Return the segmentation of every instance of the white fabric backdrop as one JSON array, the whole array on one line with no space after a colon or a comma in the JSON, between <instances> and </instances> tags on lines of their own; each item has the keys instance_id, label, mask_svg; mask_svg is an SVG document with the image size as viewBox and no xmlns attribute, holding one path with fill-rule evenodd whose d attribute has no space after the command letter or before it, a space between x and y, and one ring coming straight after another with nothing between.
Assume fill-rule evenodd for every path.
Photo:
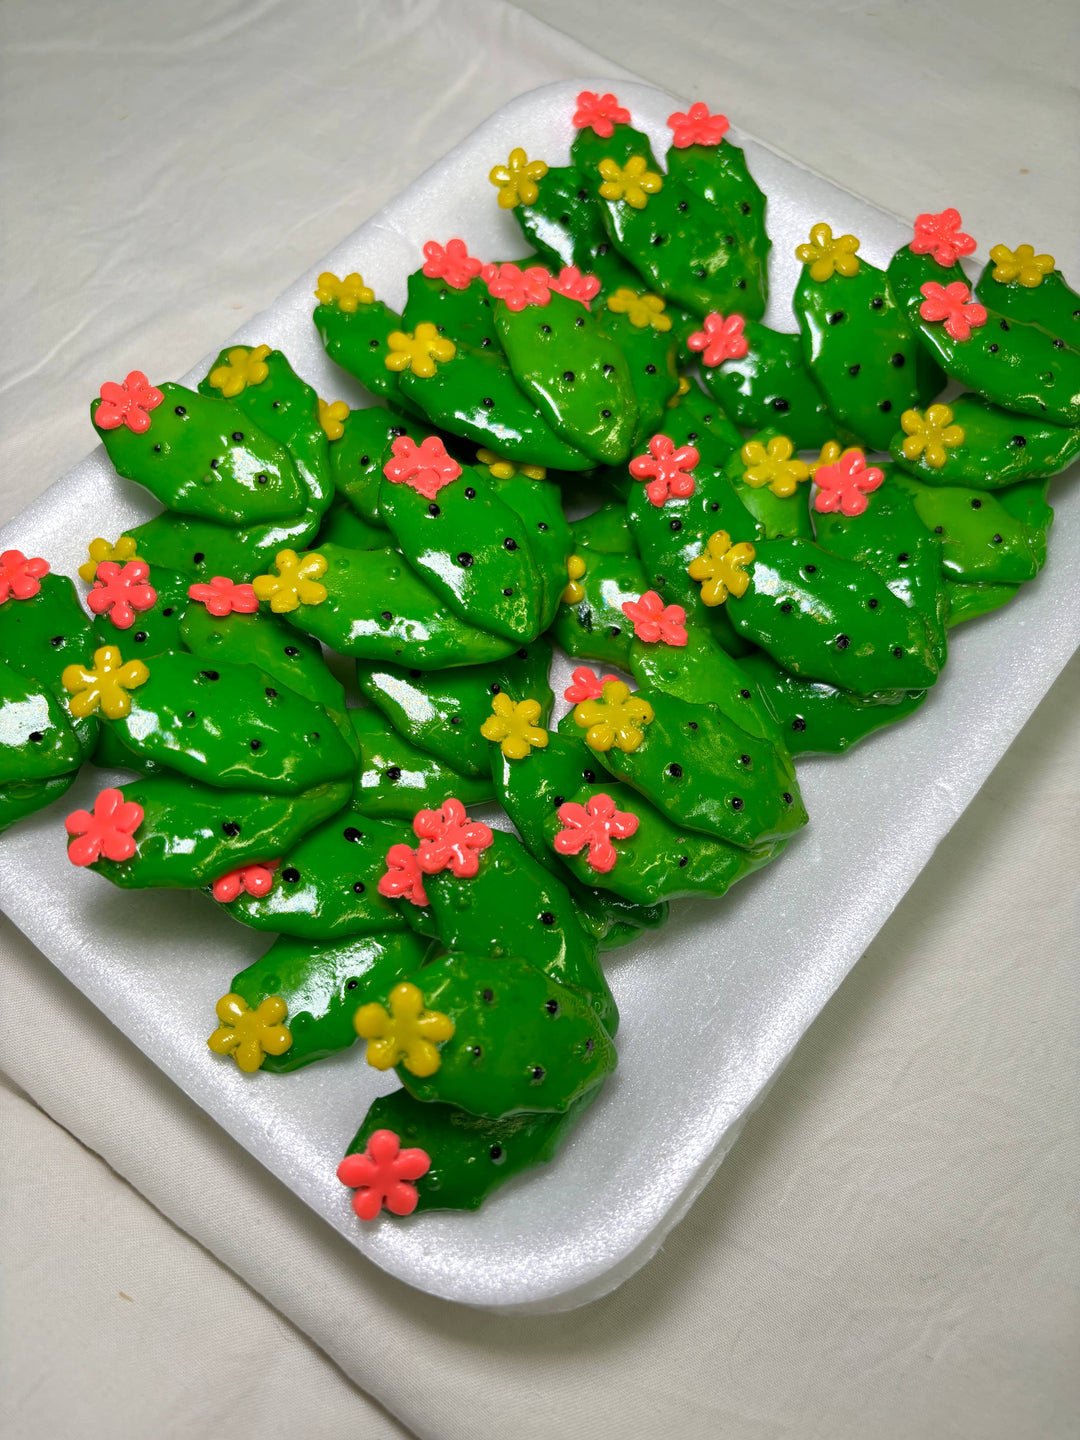
<instances>
[{"instance_id":1,"label":"white fabric backdrop","mask_svg":"<svg viewBox=\"0 0 1080 1440\"><path fill-rule=\"evenodd\" d=\"M515 1321L468 1314L405 1290L364 1264L210 1124L10 928L0 927L6 1092L4 1355L10 1372L0 1432L26 1438L257 1435L283 1417L306 1437L406 1433L346 1379L347 1374L421 1436L656 1435L758 1437L1059 1437L1074 1433L1076 1314L1075 890L1080 668L1073 664L814 1029L706 1193L654 1262L615 1296L567 1317ZM0 359L0 519L13 513L90 447L85 404L101 378L136 363L158 374L180 373L506 98L547 80L620 71L499 0L352 5L190 1L186 6L9 2L4 11L3 155L5 352ZM704 94L796 158L900 214L955 202L979 234L1061 248L1077 233L1075 146L1068 146L1067 7L910 4L857 13L837 6L731 5L688 0L662 18L642 0L528 0L526 7L677 94Z\"/></svg>"}]
</instances>

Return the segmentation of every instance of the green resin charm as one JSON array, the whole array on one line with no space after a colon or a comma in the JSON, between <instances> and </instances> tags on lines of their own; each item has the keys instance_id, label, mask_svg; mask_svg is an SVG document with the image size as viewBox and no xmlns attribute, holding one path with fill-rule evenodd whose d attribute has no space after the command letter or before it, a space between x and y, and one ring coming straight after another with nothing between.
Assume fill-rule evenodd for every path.
<instances>
[{"instance_id":1,"label":"green resin charm","mask_svg":"<svg viewBox=\"0 0 1080 1440\"><path fill-rule=\"evenodd\" d=\"M1034 578L1046 560L1046 533L1054 514L1045 500L1047 481L1031 481L991 493L962 487L931 487L907 476L900 476L897 483L911 495L916 512L927 530L941 539L941 562L946 578L967 583L1017 584Z\"/></svg>"},{"instance_id":2,"label":"green resin charm","mask_svg":"<svg viewBox=\"0 0 1080 1440\"><path fill-rule=\"evenodd\" d=\"M1069 465L1080 453L1080 428L1067 429L1006 410L974 394L964 394L943 405L932 405L925 413L909 412L901 417L902 429L895 434L889 448L893 459L899 466L926 484L945 486L960 485L982 490L995 490L1032 478L1051 477Z\"/></svg>"},{"instance_id":3,"label":"green resin charm","mask_svg":"<svg viewBox=\"0 0 1080 1440\"><path fill-rule=\"evenodd\" d=\"M976 287L979 298L986 305L1010 318L1037 325L1075 348L1080 348L1080 295L1069 286L1049 255L1035 255L1031 246L1018 246L1015 252L1002 245L995 245L990 252L990 261L981 273Z\"/></svg>"},{"instance_id":4,"label":"green resin charm","mask_svg":"<svg viewBox=\"0 0 1080 1440\"><path fill-rule=\"evenodd\" d=\"M349 717L359 744L361 757L355 787L355 802L370 815L411 821L419 808L439 808L447 798L457 798L466 806L481 804L494 800L494 788L488 776L475 777L466 775L406 740L376 707L350 710Z\"/></svg>"},{"instance_id":5,"label":"green resin charm","mask_svg":"<svg viewBox=\"0 0 1080 1440\"><path fill-rule=\"evenodd\" d=\"M219 661L254 666L301 697L331 711L344 711L346 702L342 684L330 673L320 646L268 610L261 610L250 614L234 612L224 617L213 616L203 603L191 603L179 629L182 642L198 659L213 664Z\"/></svg>"},{"instance_id":6,"label":"green resin charm","mask_svg":"<svg viewBox=\"0 0 1080 1440\"><path fill-rule=\"evenodd\" d=\"M779 425L799 449L816 449L836 436L837 427L805 361L800 336L776 331L753 320L745 322L743 333L748 349L744 355L726 358L715 367L703 362L701 376L710 392L739 426L755 431Z\"/></svg>"}]
</instances>

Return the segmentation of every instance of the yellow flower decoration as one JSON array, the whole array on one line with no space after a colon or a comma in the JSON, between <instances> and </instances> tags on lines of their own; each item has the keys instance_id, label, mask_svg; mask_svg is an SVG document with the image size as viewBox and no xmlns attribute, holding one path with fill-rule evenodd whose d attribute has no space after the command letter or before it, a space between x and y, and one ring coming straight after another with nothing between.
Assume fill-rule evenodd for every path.
<instances>
[{"instance_id":1,"label":"yellow flower decoration","mask_svg":"<svg viewBox=\"0 0 1080 1440\"><path fill-rule=\"evenodd\" d=\"M702 583L701 598L708 607L724 604L729 594L738 598L746 592L750 578L743 568L755 559L755 550L752 544L743 541L733 546L727 532L720 530L708 537L706 551L690 562L687 573L692 580Z\"/></svg>"},{"instance_id":2,"label":"yellow flower decoration","mask_svg":"<svg viewBox=\"0 0 1080 1440\"><path fill-rule=\"evenodd\" d=\"M545 467L533 464L514 462L500 456L488 449L479 449L476 456L478 463L486 465L494 479L507 480L513 478L517 473L532 479L539 480L547 479L547 471Z\"/></svg>"},{"instance_id":3,"label":"yellow flower decoration","mask_svg":"<svg viewBox=\"0 0 1080 1440\"><path fill-rule=\"evenodd\" d=\"M136 541L133 536L121 535L114 545L102 538L92 540L88 548L89 560L80 566L78 573L85 582L92 583L96 577L98 564L108 561L122 564L136 558Z\"/></svg>"},{"instance_id":4,"label":"yellow flower decoration","mask_svg":"<svg viewBox=\"0 0 1080 1440\"><path fill-rule=\"evenodd\" d=\"M623 200L634 209L644 209L649 195L660 191L663 183L661 174L648 170L646 157L632 154L628 159L625 166L621 167L610 157L601 160L598 166L602 181L599 191L602 198L609 200Z\"/></svg>"},{"instance_id":5,"label":"yellow flower decoration","mask_svg":"<svg viewBox=\"0 0 1080 1440\"><path fill-rule=\"evenodd\" d=\"M681 400L691 390L691 382L686 376L679 376L678 385L675 395L667 402L667 408L675 408Z\"/></svg>"},{"instance_id":6,"label":"yellow flower decoration","mask_svg":"<svg viewBox=\"0 0 1080 1440\"><path fill-rule=\"evenodd\" d=\"M362 276L354 271L342 279L330 272L324 272L319 275L314 295L323 304L336 304L338 309L345 313L355 313L360 305L371 305L375 299L374 291L364 284Z\"/></svg>"},{"instance_id":7,"label":"yellow flower decoration","mask_svg":"<svg viewBox=\"0 0 1080 1440\"><path fill-rule=\"evenodd\" d=\"M267 379L269 371L265 361L272 348L267 345L261 345L250 350L245 347L236 347L227 352L225 362L211 370L208 379L211 386L221 391L223 398L234 398L243 392L248 385L259 385Z\"/></svg>"},{"instance_id":8,"label":"yellow flower decoration","mask_svg":"<svg viewBox=\"0 0 1080 1440\"><path fill-rule=\"evenodd\" d=\"M640 329L651 327L661 332L670 331L672 324L671 318L665 312L665 301L653 293L639 293L628 287L620 287L608 297L607 308L615 314L626 314L631 325Z\"/></svg>"},{"instance_id":9,"label":"yellow flower decoration","mask_svg":"<svg viewBox=\"0 0 1080 1440\"><path fill-rule=\"evenodd\" d=\"M754 489L767 487L779 498L786 498L795 493L798 483L810 479L810 467L802 461L793 458L794 448L792 440L786 436L775 436L764 446L757 440L748 441L742 448L741 457L747 467L742 479Z\"/></svg>"},{"instance_id":10,"label":"yellow flower decoration","mask_svg":"<svg viewBox=\"0 0 1080 1440\"><path fill-rule=\"evenodd\" d=\"M533 748L545 748L549 741L548 731L538 725L542 708L539 702L533 699L516 702L504 692L499 692L492 699L492 713L482 724L481 733L486 740L499 743L503 755L510 759L522 759L527 757Z\"/></svg>"},{"instance_id":11,"label":"yellow flower decoration","mask_svg":"<svg viewBox=\"0 0 1080 1440\"><path fill-rule=\"evenodd\" d=\"M267 1054L276 1056L285 1053L293 1044L293 1036L283 1023L287 1015L287 1003L279 996L267 997L253 1010L239 994L228 993L218 1001L215 1008L221 1025L208 1039L207 1044L212 1051L221 1055L232 1055L241 1071L253 1073L261 1067Z\"/></svg>"},{"instance_id":12,"label":"yellow flower decoration","mask_svg":"<svg viewBox=\"0 0 1080 1440\"><path fill-rule=\"evenodd\" d=\"M1054 271L1056 263L1054 257L1048 254L1036 254L1030 244L1021 244L1014 252L1003 244L996 244L989 252L993 264L992 277L995 281L1004 283L1016 280L1025 288L1035 288L1041 284L1044 277Z\"/></svg>"},{"instance_id":13,"label":"yellow flower decoration","mask_svg":"<svg viewBox=\"0 0 1080 1440\"><path fill-rule=\"evenodd\" d=\"M81 663L66 666L61 675L62 685L72 694L67 703L69 711L75 719L84 718L99 709L108 719L121 719L130 713L131 701L127 691L138 687L147 681L151 672L142 661L134 660L125 664L118 646L107 645L94 651L92 670L87 670Z\"/></svg>"},{"instance_id":14,"label":"yellow flower decoration","mask_svg":"<svg viewBox=\"0 0 1080 1440\"><path fill-rule=\"evenodd\" d=\"M489 173L489 180L498 190L497 200L500 208L513 209L519 204L532 205L538 197L539 192L537 183L548 173L548 166L544 161L538 160L530 162L524 149L517 147L510 151L507 164L494 166Z\"/></svg>"},{"instance_id":15,"label":"yellow flower decoration","mask_svg":"<svg viewBox=\"0 0 1080 1440\"><path fill-rule=\"evenodd\" d=\"M946 464L946 451L961 446L965 438L965 428L953 422L953 410L947 405L938 403L930 405L922 416L917 410L906 410L901 417L901 427L906 435L901 448L905 458L913 461L922 456L927 464L939 470Z\"/></svg>"},{"instance_id":16,"label":"yellow flower decoration","mask_svg":"<svg viewBox=\"0 0 1080 1440\"><path fill-rule=\"evenodd\" d=\"M858 273L859 262L856 252L861 242L854 236L848 233L834 239L830 226L823 221L812 226L810 233L810 243L799 245L795 252L798 259L808 265L811 278L821 283L836 274L849 278Z\"/></svg>"},{"instance_id":17,"label":"yellow flower decoration","mask_svg":"<svg viewBox=\"0 0 1080 1440\"><path fill-rule=\"evenodd\" d=\"M276 574L265 574L254 577L252 584L256 597L261 601L269 601L272 612L283 613L295 610L300 604L315 605L323 603L327 598L327 590L318 580L327 570L328 562L323 556L315 552L306 553L302 558L289 548L278 552L275 558Z\"/></svg>"},{"instance_id":18,"label":"yellow flower decoration","mask_svg":"<svg viewBox=\"0 0 1080 1440\"><path fill-rule=\"evenodd\" d=\"M433 322L422 322L417 325L412 335L401 331L392 331L388 337L389 354L385 357L386 369L397 372L409 370L419 378L432 378L437 372L437 363L445 363L452 359L456 353L455 343L441 336Z\"/></svg>"},{"instance_id":19,"label":"yellow flower decoration","mask_svg":"<svg viewBox=\"0 0 1080 1440\"><path fill-rule=\"evenodd\" d=\"M571 555L567 561L567 572L569 582L560 596L562 603L574 605L580 603L584 598L585 593L584 588L580 583L586 572L587 567L585 559L578 555Z\"/></svg>"},{"instance_id":20,"label":"yellow flower decoration","mask_svg":"<svg viewBox=\"0 0 1080 1440\"><path fill-rule=\"evenodd\" d=\"M587 700L576 705L572 713L575 723L586 731L585 739L591 749L604 752L616 747L627 753L637 750L644 738L643 727L654 719L654 710L650 704L631 692L626 682L611 680L604 685L601 700Z\"/></svg>"},{"instance_id":21,"label":"yellow flower decoration","mask_svg":"<svg viewBox=\"0 0 1080 1440\"><path fill-rule=\"evenodd\" d=\"M320 425L329 441L336 441L341 439L344 433L344 422L348 419L350 412L348 405L343 401L326 402L319 397L318 402L318 416Z\"/></svg>"},{"instance_id":22,"label":"yellow flower decoration","mask_svg":"<svg viewBox=\"0 0 1080 1440\"><path fill-rule=\"evenodd\" d=\"M843 449L836 439L823 442L817 460L809 463L809 470L812 478L820 467L833 465L839 459Z\"/></svg>"},{"instance_id":23,"label":"yellow flower decoration","mask_svg":"<svg viewBox=\"0 0 1080 1440\"><path fill-rule=\"evenodd\" d=\"M423 994L415 984L404 982L394 987L388 998L389 1009L378 1003L362 1005L354 1014L354 1026L359 1037L368 1041L366 1057L369 1064L383 1071L401 1063L413 1075L424 1078L434 1074L442 1064L437 1044L451 1039L455 1028L452 1020L442 1012L424 1010Z\"/></svg>"}]
</instances>

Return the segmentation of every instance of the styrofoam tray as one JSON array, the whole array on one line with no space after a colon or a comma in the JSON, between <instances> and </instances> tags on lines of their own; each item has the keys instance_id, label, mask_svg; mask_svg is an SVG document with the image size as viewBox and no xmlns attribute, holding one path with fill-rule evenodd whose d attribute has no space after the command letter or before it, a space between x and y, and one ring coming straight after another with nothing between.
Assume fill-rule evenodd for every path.
<instances>
[{"instance_id":1,"label":"styrofoam tray","mask_svg":"<svg viewBox=\"0 0 1080 1440\"><path fill-rule=\"evenodd\" d=\"M59 803L0 837L0 905L51 961L225 1129L377 1265L421 1290L468 1304L523 1311L568 1309L613 1289L650 1257L708 1180L800 1038L983 782L1080 641L1080 488L1064 479L1053 494L1057 514L1046 571L1005 610L953 633L948 672L923 708L911 720L865 742L849 757L799 762L799 776L812 823L777 864L746 881L720 903L681 902L667 927L607 961L621 1017L619 1070L552 1164L511 1183L476 1214L437 1213L360 1227L333 1170L373 1097L396 1084L364 1064L358 1048L293 1075L247 1077L206 1050L215 1001L235 974L265 950L269 937L240 927L199 892L123 892L67 862L61 816L90 801L110 777L89 768ZM391 305L400 305L424 240L461 235L474 255L503 258L525 250L513 219L499 210L486 175L516 144L552 164L566 163L577 90L609 88L609 81L549 85L508 104L232 338L281 347L324 398L362 403L361 393L325 358L311 322L312 290L320 270L359 271ZM880 266L910 232L900 222L736 133L768 198L772 243L770 324L795 329L788 301L799 269L793 251L817 219L861 237L863 255ZM157 510L139 488L117 479L100 447L0 533L0 545L47 556L56 571L74 574L93 535L114 536ZM666 116L683 103L645 85L625 83L618 93L661 154L668 146ZM87 400L104 377L87 376Z\"/></svg>"}]
</instances>

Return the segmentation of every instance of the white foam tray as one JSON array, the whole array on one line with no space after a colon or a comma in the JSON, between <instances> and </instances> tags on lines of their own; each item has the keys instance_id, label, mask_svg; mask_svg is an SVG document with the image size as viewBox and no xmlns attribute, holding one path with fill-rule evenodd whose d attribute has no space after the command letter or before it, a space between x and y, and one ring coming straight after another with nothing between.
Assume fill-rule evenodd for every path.
<instances>
[{"instance_id":1,"label":"white foam tray","mask_svg":"<svg viewBox=\"0 0 1080 1440\"><path fill-rule=\"evenodd\" d=\"M375 1264L421 1290L462 1303L525 1312L573 1308L614 1288L651 1257L709 1179L801 1037L970 801L1080 641L1080 487L1061 479L1053 496L1057 512L1048 567L1006 610L953 632L948 673L919 713L843 758L800 761L798 773L812 822L778 863L737 887L722 903L676 903L668 927L609 959L608 972L622 1016L618 1072L552 1164L512 1182L476 1214L436 1213L361 1227L333 1170L373 1097L396 1083L365 1065L359 1048L290 1076L245 1076L206 1050L215 1001L235 973L265 951L267 936L239 927L200 892L123 892L67 862L62 817L90 800L109 778L89 769L62 801L0 837L0 905L45 955L212 1117ZM281 347L325 399L362 396L324 356L310 319L315 278L321 270L359 271L391 304L400 305L424 240L459 235L483 258L524 253L515 222L496 207L487 172L517 144L553 164L566 163L575 93L611 82L583 81L545 86L504 107L232 338ZM767 320L782 329L795 329L788 302L799 268L792 252L817 219L861 237L863 255L880 266L911 232L894 219L750 140L743 140L751 167L769 198L772 295ZM49 558L55 570L73 575L93 535L113 536L157 510L140 489L116 478L100 447L2 531L0 543ZM667 114L685 104L650 87L626 83L618 92L661 155L668 146ZM105 377L87 376L87 400Z\"/></svg>"}]
</instances>

